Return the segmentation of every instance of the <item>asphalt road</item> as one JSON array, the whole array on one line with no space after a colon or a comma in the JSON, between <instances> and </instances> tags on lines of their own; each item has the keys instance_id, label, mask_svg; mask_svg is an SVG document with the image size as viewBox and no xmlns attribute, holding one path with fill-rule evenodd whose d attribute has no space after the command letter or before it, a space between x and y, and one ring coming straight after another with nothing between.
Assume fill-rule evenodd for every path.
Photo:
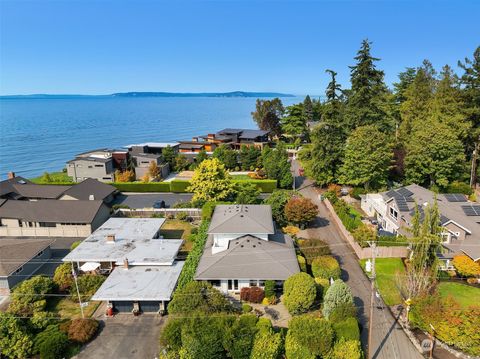
<instances>
[{"instance_id":1,"label":"asphalt road","mask_svg":"<svg viewBox=\"0 0 480 359\"><path fill-rule=\"evenodd\" d=\"M319 212L312 228L307 229L303 234L309 237L322 239L328 243L332 252L339 262L342 269L342 279L351 287L356 305L359 311L359 320L362 328L361 337L362 345L368 352L368 335L371 288L370 280L364 274L358 262L358 258L349 245L343 239L337 228L331 219L330 214L324 203L319 200L318 193L313 185L312 181L302 177L296 177L296 186L303 195L311 199L319 208ZM374 306L372 345L368 358L383 359L419 359L423 358L409 339L383 302L380 298L376 298ZM296 174L298 174L298 163L294 161L293 166Z\"/></svg>"},{"instance_id":2,"label":"asphalt road","mask_svg":"<svg viewBox=\"0 0 480 359\"><path fill-rule=\"evenodd\" d=\"M188 193L130 193L126 194L121 192L115 199L114 204L122 204L127 205L131 208L151 208L155 202L164 200L167 208L171 208L175 203L184 202L188 202L192 199L192 194Z\"/></svg>"}]
</instances>

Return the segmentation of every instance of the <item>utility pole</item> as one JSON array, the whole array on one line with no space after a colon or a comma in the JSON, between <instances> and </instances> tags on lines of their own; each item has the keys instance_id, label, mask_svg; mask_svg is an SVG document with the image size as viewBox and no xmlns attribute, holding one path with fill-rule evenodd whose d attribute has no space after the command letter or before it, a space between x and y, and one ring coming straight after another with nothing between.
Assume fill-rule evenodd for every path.
<instances>
[{"instance_id":1,"label":"utility pole","mask_svg":"<svg viewBox=\"0 0 480 359\"><path fill-rule=\"evenodd\" d=\"M477 173L477 159L479 148L480 138L480 134L479 137L475 145L472 155L471 174L470 181L470 185L471 187L475 192L477 180L476 171Z\"/></svg>"},{"instance_id":2,"label":"utility pole","mask_svg":"<svg viewBox=\"0 0 480 359\"><path fill-rule=\"evenodd\" d=\"M77 275L75 269L74 270L74 265L72 262L72 274L74 278L76 289L78 297L80 309L81 311L82 319L84 318L84 314L83 307L79 291L77 279Z\"/></svg>"},{"instance_id":3,"label":"utility pole","mask_svg":"<svg viewBox=\"0 0 480 359\"><path fill-rule=\"evenodd\" d=\"M372 357L373 353L372 342L371 343L372 338L373 326L374 303L375 293L375 283L376 273L375 269L376 247L376 241L367 241L371 249L372 266L371 279L371 288L370 311L369 322L368 345L368 357Z\"/></svg>"}]
</instances>

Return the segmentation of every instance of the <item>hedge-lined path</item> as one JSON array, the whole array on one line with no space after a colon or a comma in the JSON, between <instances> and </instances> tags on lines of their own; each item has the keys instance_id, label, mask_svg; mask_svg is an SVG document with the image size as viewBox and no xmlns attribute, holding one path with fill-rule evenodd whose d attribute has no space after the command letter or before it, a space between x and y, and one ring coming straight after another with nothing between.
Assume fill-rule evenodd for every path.
<instances>
[{"instance_id":1,"label":"hedge-lined path","mask_svg":"<svg viewBox=\"0 0 480 359\"><path fill-rule=\"evenodd\" d=\"M370 304L371 288L370 282L361 269L357 257L347 242L343 240L339 231L332 222L331 216L323 202L319 198L319 194L312 181L303 177L295 177L296 187L302 195L312 200L319 208L318 215L314 222L312 227L298 233L298 237L323 239L330 246L332 253L340 263L342 270L342 279L351 287L359 314L359 320L362 327L361 338L363 348L368 350L368 328ZM380 298L376 298L376 302L374 306L374 317L372 341L372 350L368 358L385 359L410 359L423 358L416 348L393 317ZM293 160L292 166L296 174L298 174L299 163Z\"/></svg>"}]
</instances>

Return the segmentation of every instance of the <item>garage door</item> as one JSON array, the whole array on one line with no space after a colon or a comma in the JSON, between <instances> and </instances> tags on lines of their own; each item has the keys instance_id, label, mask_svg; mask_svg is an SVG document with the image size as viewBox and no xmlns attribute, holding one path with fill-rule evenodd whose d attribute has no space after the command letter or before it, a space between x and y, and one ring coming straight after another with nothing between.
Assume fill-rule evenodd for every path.
<instances>
[{"instance_id":1,"label":"garage door","mask_svg":"<svg viewBox=\"0 0 480 359\"><path fill-rule=\"evenodd\" d=\"M140 309L143 312L158 312L160 307L159 306L159 302L155 301L141 301L140 303L139 301Z\"/></svg>"},{"instance_id":2,"label":"garage door","mask_svg":"<svg viewBox=\"0 0 480 359\"><path fill-rule=\"evenodd\" d=\"M133 308L133 302L129 301L114 301L113 304L114 310L115 310L119 312L131 312Z\"/></svg>"}]
</instances>

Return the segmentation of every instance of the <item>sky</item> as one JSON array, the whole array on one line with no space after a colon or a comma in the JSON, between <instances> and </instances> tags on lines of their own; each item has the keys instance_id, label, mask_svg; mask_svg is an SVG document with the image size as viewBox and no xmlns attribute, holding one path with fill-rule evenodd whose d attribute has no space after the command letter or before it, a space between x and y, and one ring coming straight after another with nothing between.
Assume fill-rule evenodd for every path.
<instances>
[{"instance_id":1,"label":"sky","mask_svg":"<svg viewBox=\"0 0 480 359\"><path fill-rule=\"evenodd\" d=\"M0 95L15 94L104 94L133 91L207 92L242 91L273 91L304 95L322 95L329 80L324 69L335 69L342 87L349 88L349 68L362 40L368 38L372 43L372 54L382 59L377 66L384 71L388 86L396 81L398 73L408 66L417 67L427 57L437 69L446 64L456 67L457 61L469 57L480 44L480 1L473 0L399 1L388 0L364 1L252 1L158 1L88 0L48 1L0 0Z\"/></svg>"}]
</instances>

